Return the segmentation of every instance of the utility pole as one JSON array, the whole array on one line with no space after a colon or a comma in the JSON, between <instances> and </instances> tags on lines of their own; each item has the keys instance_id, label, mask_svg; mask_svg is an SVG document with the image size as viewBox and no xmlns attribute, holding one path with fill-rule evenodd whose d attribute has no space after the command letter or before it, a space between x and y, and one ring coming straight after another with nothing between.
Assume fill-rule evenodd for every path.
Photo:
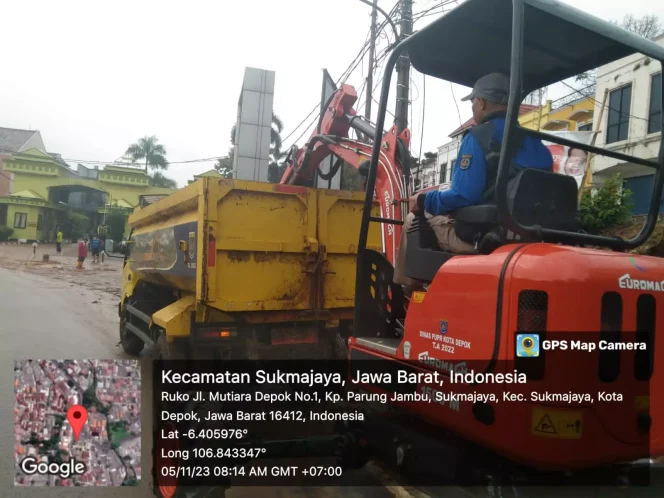
<instances>
[{"instance_id":1,"label":"utility pole","mask_svg":"<svg viewBox=\"0 0 664 498\"><path fill-rule=\"evenodd\" d=\"M373 0L373 4L371 18L370 43L369 52L369 66L366 85L367 85L367 89L365 111L365 117L367 121L371 121L372 94L373 86L374 59L375 57L376 33L377 11L377 0Z\"/></svg>"},{"instance_id":2,"label":"utility pole","mask_svg":"<svg viewBox=\"0 0 664 498\"><path fill-rule=\"evenodd\" d=\"M397 80L397 96L395 118L399 134L408 127L409 89L410 59L408 55L404 54L399 59L397 66L398 75ZM412 34L412 0L401 0L400 4L401 8L401 27L400 40L403 40Z\"/></svg>"}]
</instances>

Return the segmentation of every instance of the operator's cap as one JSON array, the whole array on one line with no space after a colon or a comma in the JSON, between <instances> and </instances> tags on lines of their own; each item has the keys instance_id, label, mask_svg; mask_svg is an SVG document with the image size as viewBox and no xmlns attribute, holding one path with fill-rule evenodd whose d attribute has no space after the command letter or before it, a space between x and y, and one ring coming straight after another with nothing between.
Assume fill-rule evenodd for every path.
<instances>
[{"instance_id":1,"label":"operator's cap","mask_svg":"<svg viewBox=\"0 0 664 498\"><path fill-rule=\"evenodd\" d=\"M510 82L509 77L501 73L491 73L478 79L475 84L472 93L460 100L465 101L469 101L476 97L482 98L490 102L507 105L508 101Z\"/></svg>"}]
</instances>

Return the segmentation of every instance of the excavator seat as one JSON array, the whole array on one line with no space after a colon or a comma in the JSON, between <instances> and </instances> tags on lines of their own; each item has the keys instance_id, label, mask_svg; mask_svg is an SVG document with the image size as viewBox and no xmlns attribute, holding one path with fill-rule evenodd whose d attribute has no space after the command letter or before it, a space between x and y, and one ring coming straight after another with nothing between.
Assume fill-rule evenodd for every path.
<instances>
[{"instance_id":1,"label":"excavator seat","mask_svg":"<svg viewBox=\"0 0 664 498\"><path fill-rule=\"evenodd\" d=\"M576 217L577 213L577 184L573 177L531 168L519 169L508 185L508 206L514 219L523 225L575 232L580 230L580 224ZM439 246L434 232L423 215L417 215L407 233L407 246L405 272L411 278L426 282L431 282L441 266L455 254L442 251ZM479 254L488 254L501 245L514 240L500 224L496 204L488 204L465 207L457 210L452 215L455 220L455 230L475 233L477 237L477 249ZM544 240L531 237L520 241L533 242Z\"/></svg>"}]
</instances>

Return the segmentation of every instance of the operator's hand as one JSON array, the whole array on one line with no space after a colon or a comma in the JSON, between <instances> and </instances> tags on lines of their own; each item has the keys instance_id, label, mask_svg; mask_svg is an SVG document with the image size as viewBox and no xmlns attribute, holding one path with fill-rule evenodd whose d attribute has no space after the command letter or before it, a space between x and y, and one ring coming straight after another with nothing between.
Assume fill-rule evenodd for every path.
<instances>
[{"instance_id":1,"label":"operator's hand","mask_svg":"<svg viewBox=\"0 0 664 498\"><path fill-rule=\"evenodd\" d=\"M409 207L409 211L415 214L419 213L421 211L419 206L418 204L418 200L419 194L418 196L417 194L410 197L408 203Z\"/></svg>"}]
</instances>

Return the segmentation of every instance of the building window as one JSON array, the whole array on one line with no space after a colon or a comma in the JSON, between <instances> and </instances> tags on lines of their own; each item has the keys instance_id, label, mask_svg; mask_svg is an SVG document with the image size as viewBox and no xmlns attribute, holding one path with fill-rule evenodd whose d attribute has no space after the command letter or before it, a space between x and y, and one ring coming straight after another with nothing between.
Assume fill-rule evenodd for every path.
<instances>
[{"instance_id":1,"label":"building window","mask_svg":"<svg viewBox=\"0 0 664 498\"><path fill-rule=\"evenodd\" d=\"M38 216L37 225L37 230L41 230L42 228L42 223L43 217L40 213Z\"/></svg>"},{"instance_id":2,"label":"building window","mask_svg":"<svg viewBox=\"0 0 664 498\"><path fill-rule=\"evenodd\" d=\"M632 86L631 84L611 92L609 100L607 135L606 143L608 144L628 139L629 116L631 101Z\"/></svg>"},{"instance_id":3,"label":"building window","mask_svg":"<svg viewBox=\"0 0 664 498\"><path fill-rule=\"evenodd\" d=\"M579 131L592 131L592 122L588 122L578 126L577 129Z\"/></svg>"},{"instance_id":4,"label":"building window","mask_svg":"<svg viewBox=\"0 0 664 498\"><path fill-rule=\"evenodd\" d=\"M657 74L652 76L651 81L651 87L650 100L648 124L648 133L655 133L661 131L661 120L662 98L662 73Z\"/></svg>"},{"instance_id":5,"label":"building window","mask_svg":"<svg viewBox=\"0 0 664 498\"><path fill-rule=\"evenodd\" d=\"M14 228L17 228L22 229L26 228L27 220L27 213L17 213L19 212L15 213L14 222Z\"/></svg>"},{"instance_id":6,"label":"building window","mask_svg":"<svg viewBox=\"0 0 664 498\"><path fill-rule=\"evenodd\" d=\"M451 182L454 172L454 168L456 160L457 159L455 159L451 161L449 170L449 174L447 180Z\"/></svg>"},{"instance_id":7,"label":"building window","mask_svg":"<svg viewBox=\"0 0 664 498\"><path fill-rule=\"evenodd\" d=\"M444 183L446 182L447 168L447 162L446 162L441 165L440 170L439 179L439 183Z\"/></svg>"}]
</instances>

